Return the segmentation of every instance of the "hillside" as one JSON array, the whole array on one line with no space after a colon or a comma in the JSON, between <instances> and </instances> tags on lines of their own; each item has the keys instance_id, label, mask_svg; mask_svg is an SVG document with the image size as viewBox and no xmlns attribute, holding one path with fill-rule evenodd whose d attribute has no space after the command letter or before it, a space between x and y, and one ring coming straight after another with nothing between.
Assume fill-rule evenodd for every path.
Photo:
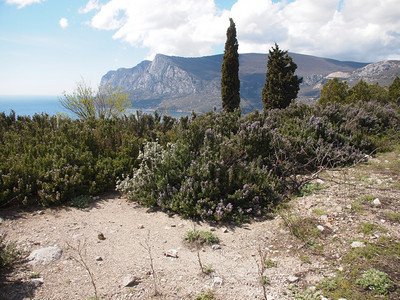
<instances>
[{"instance_id":1,"label":"hillside","mask_svg":"<svg viewBox=\"0 0 400 300\"><path fill-rule=\"evenodd\" d=\"M322 299L321 295L329 299L376 299L374 292L385 285L376 278L374 282L378 284L374 289L364 289L357 281L367 270L374 268L386 273L395 284L386 286L391 293L378 299L398 299L400 280L400 237L398 228L400 224L400 179L398 171L400 167L400 149L370 159L368 163L353 167L321 172L318 178L303 190L303 196L295 198L282 209L264 219L255 220L240 226L217 226L205 222L197 223L158 211L150 211L115 194L106 195L86 209L66 208L24 211L15 210L1 211L0 223L2 230L7 233L6 240L15 242L18 249L23 249L26 257L35 250L56 245L62 252L61 256L48 264L21 262L15 270L1 275L0 299L88 299L94 296L94 285L101 299L153 299L154 283L160 295L154 299L191 299L207 294L214 297L198 299L264 299L261 277L265 287L267 299ZM194 229L210 231L220 239L218 246L202 245L197 249L183 240L186 231ZM211 266L211 271L208 275L200 272L199 260L205 266ZM137 279L126 288L126 278L133 275ZM176 257L169 257L165 254L172 249L177 251ZM98 240L98 232L104 233L105 240ZM94 279L92 285L87 269Z\"/></svg>"},{"instance_id":2,"label":"hillside","mask_svg":"<svg viewBox=\"0 0 400 300\"><path fill-rule=\"evenodd\" d=\"M150 108L167 109L171 111L193 111L204 112L221 107L220 92L220 83L222 55L218 55L194 58L175 57L158 54L153 61L144 61L132 68L122 68L115 71L110 71L102 77L101 84L110 84L121 87L124 92L130 93L130 98L134 108ZM304 78L298 97L303 102L314 102L319 96L320 90L325 82L332 77L340 77L346 79L351 87L362 78L371 83L377 82L384 86L391 83L396 75L400 75L400 61L386 61L371 64L347 61L341 61L294 53L288 53L298 66L297 75ZM242 106L244 112L251 111L255 109L262 109L261 96L261 90L264 84L266 71L267 55L263 54L250 53L240 55L240 71Z\"/></svg>"}]
</instances>

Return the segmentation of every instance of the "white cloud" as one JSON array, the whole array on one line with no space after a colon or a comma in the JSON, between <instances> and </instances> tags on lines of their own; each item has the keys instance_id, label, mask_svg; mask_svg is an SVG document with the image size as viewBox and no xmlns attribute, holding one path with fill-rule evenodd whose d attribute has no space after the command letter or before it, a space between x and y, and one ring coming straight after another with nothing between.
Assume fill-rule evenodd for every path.
<instances>
[{"instance_id":1,"label":"white cloud","mask_svg":"<svg viewBox=\"0 0 400 300\"><path fill-rule=\"evenodd\" d=\"M62 17L59 21L59 24L62 29L64 29L68 27L68 21L67 19L63 17L63 19Z\"/></svg>"},{"instance_id":2,"label":"white cloud","mask_svg":"<svg viewBox=\"0 0 400 300\"><path fill-rule=\"evenodd\" d=\"M79 11L79 13L86 13L90 12L94 10L97 10L101 8L101 5L99 4L99 0L89 0L89 1L84 8L80 8Z\"/></svg>"},{"instance_id":3,"label":"white cloud","mask_svg":"<svg viewBox=\"0 0 400 300\"><path fill-rule=\"evenodd\" d=\"M18 8L22 8L26 6L31 4L38 3L45 1L46 0L6 0L6 3L9 4L14 4L18 5Z\"/></svg>"},{"instance_id":4,"label":"white cloud","mask_svg":"<svg viewBox=\"0 0 400 300\"><path fill-rule=\"evenodd\" d=\"M275 3L270 0L237 0L230 11L219 11L213 0L109 0L101 6L97 0L90 0L81 12L97 11L89 24L95 28L115 31L114 38L128 43L133 46L149 48L149 54L162 53L171 55L194 56L213 54L213 47L223 44L226 38L226 30L229 25L229 16L233 18L236 23L240 52L261 52L266 53L276 41L280 48L295 52L347 60L372 61L400 56L400 0L326 0L322 1L306 0L283 1ZM337 10L341 2L341 10Z\"/></svg>"}]
</instances>

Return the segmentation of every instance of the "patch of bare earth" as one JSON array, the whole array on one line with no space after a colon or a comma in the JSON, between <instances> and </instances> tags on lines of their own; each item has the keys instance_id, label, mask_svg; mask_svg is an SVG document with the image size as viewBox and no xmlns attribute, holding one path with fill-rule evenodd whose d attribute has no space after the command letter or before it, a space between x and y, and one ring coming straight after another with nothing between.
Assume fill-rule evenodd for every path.
<instances>
[{"instance_id":1,"label":"patch of bare earth","mask_svg":"<svg viewBox=\"0 0 400 300\"><path fill-rule=\"evenodd\" d=\"M106 299L193 299L202 292L213 291L216 299L264 299L260 278L261 260L260 250L270 260L276 262L276 266L265 267L263 275L267 280L265 287L268 299L293 299L293 289L303 290L308 287L313 291L323 279L332 277L338 269L343 268L342 258L351 250L351 243L356 240L365 242L377 240L385 234L398 242L400 238L399 223L395 213L400 213L400 173L393 168L400 159L398 151L385 156L381 156L364 166L325 172L322 176L322 189L312 195L296 198L289 202L288 207L270 219L253 221L241 226L213 226L207 223L197 223L161 212L152 212L115 194L105 195L88 209L63 208L29 212L0 211L2 219L0 233L7 233L6 242L14 242L27 256L34 250L55 245L63 251L60 259L46 265L32 264L24 260L10 272L3 274L0 295L3 299L87 299L95 296L95 285L98 297ZM220 240L219 247L204 244L200 249L199 256L203 265L212 266L212 272L207 275L201 272L196 248L189 247L183 238L185 231L194 229L212 231ZM284 223L282 217L292 215L312 220L313 234L304 239L297 238ZM359 230L362 223L376 224L381 230L366 234ZM137 281L126 288L123 280L129 275L134 275ZM177 257L170 257L165 254L170 250L177 250ZM42 283L35 283L32 277L43 278ZM106 239L98 239L99 232L103 234ZM379 199L380 204L374 204L371 200ZM400 278L391 278L398 285ZM92 284L88 269L94 277ZM156 290L159 296L154 296Z\"/></svg>"}]
</instances>

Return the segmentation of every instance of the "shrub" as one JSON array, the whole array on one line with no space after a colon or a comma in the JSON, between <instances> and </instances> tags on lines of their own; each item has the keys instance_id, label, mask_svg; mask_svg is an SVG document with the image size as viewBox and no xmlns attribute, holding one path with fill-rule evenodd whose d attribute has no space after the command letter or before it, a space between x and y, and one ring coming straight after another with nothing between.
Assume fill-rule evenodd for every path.
<instances>
[{"instance_id":1,"label":"shrub","mask_svg":"<svg viewBox=\"0 0 400 300\"><path fill-rule=\"evenodd\" d=\"M219 238L211 232L194 230L188 230L184 235L184 239L190 243L197 243L201 244L205 243L210 244L218 243L219 242Z\"/></svg>"},{"instance_id":2,"label":"shrub","mask_svg":"<svg viewBox=\"0 0 400 300\"><path fill-rule=\"evenodd\" d=\"M393 282L386 273L385 273L373 268L368 270L363 273L362 278L360 278L355 282L360 285L365 289L369 289L373 291L373 293L380 295L386 295L388 294L390 290L394 288L394 284Z\"/></svg>"},{"instance_id":3,"label":"shrub","mask_svg":"<svg viewBox=\"0 0 400 300\"><path fill-rule=\"evenodd\" d=\"M5 268L9 268L13 266L14 264L19 258L21 254L19 250L17 250L17 249L13 243L9 243L7 244L4 240L4 236L0 234L0 270L4 269Z\"/></svg>"}]
</instances>

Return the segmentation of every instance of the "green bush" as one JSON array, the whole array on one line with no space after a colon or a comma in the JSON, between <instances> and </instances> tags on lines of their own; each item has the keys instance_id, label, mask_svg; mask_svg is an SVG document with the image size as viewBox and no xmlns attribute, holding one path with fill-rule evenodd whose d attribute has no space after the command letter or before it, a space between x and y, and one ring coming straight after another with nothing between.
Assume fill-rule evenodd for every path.
<instances>
[{"instance_id":1,"label":"green bush","mask_svg":"<svg viewBox=\"0 0 400 300\"><path fill-rule=\"evenodd\" d=\"M393 282L386 273L380 271L372 268L364 272L361 278L360 278L355 282L360 285L365 289L368 289L373 291L373 293L380 295L386 295L388 294L390 290L394 288L394 284Z\"/></svg>"},{"instance_id":2,"label":"green bush","mask_svg":"<svg viewBox=\"0 0 400 300\"><path fill-rule=\"evenodd\" d=\"M202 243L210 244L217 243L219 242L219 238L211 232L194 230L189 230L184 234L184 238L187 242L192 243L197 243L204 244Z\"/></svg>"}]
</instances>

